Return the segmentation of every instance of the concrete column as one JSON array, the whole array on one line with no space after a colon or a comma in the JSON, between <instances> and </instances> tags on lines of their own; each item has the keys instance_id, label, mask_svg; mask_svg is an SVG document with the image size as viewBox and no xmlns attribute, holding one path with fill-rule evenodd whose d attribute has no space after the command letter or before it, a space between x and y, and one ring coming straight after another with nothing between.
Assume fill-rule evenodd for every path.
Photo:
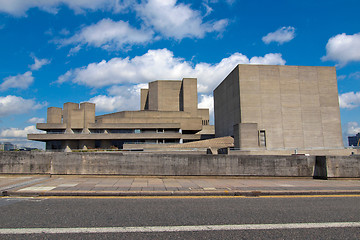
<instances>
[{"instance_id":1,"label":"concrete column","mask_svg":"<svg viewBox=\"0 0 360 240\"><path fill-rule=\"evenodd\" d=\"M94 149L95 147L95 141L93 140L80 140L79 143L79 149Z\"/></svg>"}]
</instances>

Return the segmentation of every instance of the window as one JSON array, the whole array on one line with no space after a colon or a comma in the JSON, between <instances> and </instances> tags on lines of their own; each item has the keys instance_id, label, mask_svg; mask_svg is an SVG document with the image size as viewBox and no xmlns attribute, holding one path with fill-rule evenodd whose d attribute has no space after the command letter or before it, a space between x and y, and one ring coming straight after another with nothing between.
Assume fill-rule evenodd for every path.
<instances>
[{"instance_id":1,"label":"window","mask_svg":"<svg viewBox=\"0 0 360 240\"><path fill-rule=\"evenodd\" d=\"M73 133L77 134L81 134L82 133L82 129L72 129Z\"/></svg>"},{"instance_id":2,"label":"window","mask_svg":"<svg viewBox=\"0 0 360 240\"><path fill-rule=\"evenodd\" d=\"M132 129L110 129L109 128L108 133L115 134L130 133L134 133L134 130Z\"/></svg>"},{"instance_id":3,"label":"window","mask_svg":"<svg viewBox=\"0 0 360 240\"><path fill-rule=\"evenodd\" d=\"M265 130L260 130L259 133L259 137L258 135L259 139L259 146L262 147L266 147L266 137Z\"/></svg>"}]
</instances>

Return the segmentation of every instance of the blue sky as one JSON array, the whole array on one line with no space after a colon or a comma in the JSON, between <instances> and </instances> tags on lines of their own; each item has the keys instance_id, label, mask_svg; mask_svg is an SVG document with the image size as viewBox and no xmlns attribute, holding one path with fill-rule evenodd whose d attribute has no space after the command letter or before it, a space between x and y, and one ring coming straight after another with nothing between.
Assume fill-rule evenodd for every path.
<instances>
[{"instance_id":1,"label":"blue sky","mask_svg":"<svg viewBox=\"0 0 360 240\"><path fill-rule=\"evenodd\" d=\"M139 106L139 89L145 87L149 81L164 79L181 79L185 77L198 77L199 106L212 108L212 91L237 64L245 63L321 66L336 66L343 133L344 137L360 132L359 118L360 92L360 18L358 12L360 2L355 0L300 1L290 0L267 1L261 0L200 0L196 1L176 0L96 0L0 0L0 142L8 141L21 145L44 147L42 143L26 141L26 133L36 132L35 123L46 120L46 109L51 106L62 107L63 102L77 102L90 101L96 103L97 114L126 110L137 110Z\"/></svg>"}]
</instances>

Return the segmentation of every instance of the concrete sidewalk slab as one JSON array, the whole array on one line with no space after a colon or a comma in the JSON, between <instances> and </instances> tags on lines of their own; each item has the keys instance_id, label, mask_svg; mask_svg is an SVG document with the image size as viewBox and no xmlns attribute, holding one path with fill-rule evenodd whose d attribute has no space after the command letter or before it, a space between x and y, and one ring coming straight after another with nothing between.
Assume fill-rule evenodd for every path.
<instances>
[{"instance_id":1,"label":"concrete sidewalk slab","mask_svg":"<svg viewBox=\"0 0 360 240\"><path fill-rule=\"evenodd\" d=\"M255 178L233 177L156 177L128 176L87 176L81 175L77 176L67 175L46 176L40 175L32 176L10 175L0 175L0 189L3 196L253 196L276 195L319 195L360 194L360 179L348 179L316 180L309 178Z\"/></svg>"}]
</instances>

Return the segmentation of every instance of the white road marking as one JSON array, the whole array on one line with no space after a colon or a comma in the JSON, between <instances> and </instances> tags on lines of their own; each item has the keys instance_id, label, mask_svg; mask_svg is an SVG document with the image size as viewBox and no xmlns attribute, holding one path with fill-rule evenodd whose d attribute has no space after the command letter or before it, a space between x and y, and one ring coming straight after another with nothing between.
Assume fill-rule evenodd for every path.
<instances>
[{"instance_id":1,"label":"white road marking","mask_svg":"<svg viewBox=\"0 0 360 240\"><path fill-rule=\"evenodd\" d=\"M231 225L210 225L188 226L155 226L133 227L105 227L83 228L8 228L0 229L0 235L27 234L61 234L84 233L120 233L143 232L181 232L204 231L223 231L246 230L263 230L286 229L303 229L326 228L341 228L360 227L360 222L330 222L326 223L298 223L276 224L253 224Z\"/></svg>"},{"instance_id":2,"label":"white road marking","mask_svg":"<svg viewBox=\"0 0 360 240\"><path fill-rule=\"evenodd\" d=\"M78 183L69 183L67 184L61 184L57 186L59 187L73 187L78 185Z\"/></svg>"},{"instance_id":3,"label":"white road marking","mask_svg":"<svg viewBox=\"0 0 360 240\"><path fill-rule=\"evenodd\" d=\"M49 191L57 187L55 186L49 186L47 187L29 187L18 190L18 192L21 191Z\"/></svg>"},{"instance_id":4,"label":"white road marking","mask_svg":"<svg viewBox=\"0 0 360 240\"><path fill-rule=\"evenodd\" d=\"M208 191L209 190L216 190L216 188L212 187L206 187L208 188L203 188L203 189Z\"/></svg>"}]
</instances>

